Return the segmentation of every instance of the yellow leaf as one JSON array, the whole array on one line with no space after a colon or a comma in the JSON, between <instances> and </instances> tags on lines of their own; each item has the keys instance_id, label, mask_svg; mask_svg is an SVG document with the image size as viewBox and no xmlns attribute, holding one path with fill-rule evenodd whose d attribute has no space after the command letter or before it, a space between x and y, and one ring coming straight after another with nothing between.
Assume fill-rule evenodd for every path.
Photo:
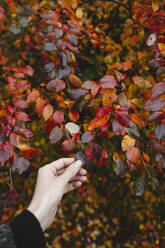
<instances>
[{"instance_id":1,"label":"yellow leaf","mask_svg":"<svg viewBox=\"0 0 165 248\"><path fill-rule=\"evenodd\" d=\"M161 51L164 56L165 56L165 44L163 43L158 43L159 50Z\"/></svg>"},{"instance_id":2,"label":"yellow leaf","mask_svg":"<svg viewBox=\"0 0 165 248\"><path fill-rule=\"evenodd\" d=\"M77 1L78 0L71 0L71 5L73 9L76 9L78 4Z\"/></svg>"},{"instance_id":3,"label":"yellow leaf","mask_svg":"<svg viewBox=\"0 0 165 248\"><path fill-rule=\"evenodd\" d=\"M70 8L71 6L71 0L62 0L62 6L66 8Z\"/></svg>"},{"instance_id":4,"label":"yellow leaf","mask_svg":"<svg viewBox=\"0 0 165 248\"><path fill-rule=\"evenodd\" d=\"M159 6L157 2L152 2L152 8L155 13L159 8Z\"/></svg>"},{"instance_id":5,"label":"yellow leaf","mask_svg":"<svg viewBox=\"0 0 165 248\"><path fill-rule=\"evenodd\" d=\"M125 135L123 139L121 144L122 146L122 151L126 151L130 148L134 146L136 141L134 140L136 139L129 137L131 136Z\"/></svg>"},{"instance_id":6,"label":"yellow leaf","mask_svg":"<svg viewBox=\"0 0 165 248\"><path fill-rule=\"evenodd\" d=\"M77 8L76 12L76 16L79 18L82 18L83 14L83 12L81 8Z\"/></svg>"}]
</instances>

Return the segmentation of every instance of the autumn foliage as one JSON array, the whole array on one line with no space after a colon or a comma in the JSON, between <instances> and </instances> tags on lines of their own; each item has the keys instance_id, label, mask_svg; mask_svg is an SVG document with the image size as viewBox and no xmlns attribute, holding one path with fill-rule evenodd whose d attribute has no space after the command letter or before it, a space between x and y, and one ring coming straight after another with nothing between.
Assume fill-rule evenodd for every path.
<instances>
[{"instance_id":1,"label":"autumn foliage","mask_svg":"<svg viewBox=\"0 0 165 248\"><path fill-rule=\"evenodd\" d=\"M0 6L0 69L1 73L0 90L1 101L0 110L0 165L3 172L9 171L10 190L1 196L1 209L13 206L17 201L18 195L16 191L18 178L12 182L12 174L26 175L32 166L38 168L39 161L48 162L56 158L51 151L56 150L57 157L64 156L75 156L82 160L89 173L94 174L97 170L104 174L105 166L109 167L114 177L129 184L130 192L133 196L142 196L147 188L159 188L159 178L163 177L165 166L165 84L164 80L165 74L165 14L163 1L100 1L63 0L59 1L31 1L27 4L22 1L5 0ZM104 247L113 247L116 243L112 240ZM112 179L104 175L105 184ZM41 128L43 137L36 130ZM90 193L79 190L82 195ZM152 231L157 232L153 222ZM46 145L49 154L44 154ZM159 247L153 238L154 247ZM136 247L142 247L137 240ZM143 247L149 247L146 240ZM80 247L77 243L71 247ZM83 247L88 247L85 242Z\"/></svg>"}]
</instances>

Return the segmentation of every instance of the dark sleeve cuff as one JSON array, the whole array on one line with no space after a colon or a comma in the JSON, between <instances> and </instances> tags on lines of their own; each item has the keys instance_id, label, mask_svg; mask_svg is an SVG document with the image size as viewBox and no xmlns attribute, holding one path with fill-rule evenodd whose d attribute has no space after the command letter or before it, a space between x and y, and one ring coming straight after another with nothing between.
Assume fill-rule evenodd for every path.
<instances>
[{"instance_id":1,"label":"dark sleeve cuff","mask_svg":"<svg viewBox=\"0 0 165 248\"><path fill-rule=\"evenodd\" d=\"M10 227L12 231L14 240L16 245L19 247L17 248L46 248L46 243L43 232L41 228L40 224L36 217L29 211L28 210L24 210L23 212L16 217L12 223L10 223Z\"/></svg>"}]
</instances>

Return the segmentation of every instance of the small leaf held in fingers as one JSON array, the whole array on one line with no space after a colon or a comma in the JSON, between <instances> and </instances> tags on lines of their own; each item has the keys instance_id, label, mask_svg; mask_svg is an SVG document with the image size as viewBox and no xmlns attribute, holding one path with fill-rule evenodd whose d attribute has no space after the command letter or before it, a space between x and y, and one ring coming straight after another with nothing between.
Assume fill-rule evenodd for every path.
<instances>
[{"instance_id":1,"label":"small leaf held in fingers","mask_svg":"<svg viewBox=\"0 0 165 248\"><path fill-rule=\"evenodd\" d=\"M82 164L82 166L85 166L86 162L86 155L84 151L79 151L75 156L75 161L80 160L81 160Z\"/></svg>"}]
</instances>

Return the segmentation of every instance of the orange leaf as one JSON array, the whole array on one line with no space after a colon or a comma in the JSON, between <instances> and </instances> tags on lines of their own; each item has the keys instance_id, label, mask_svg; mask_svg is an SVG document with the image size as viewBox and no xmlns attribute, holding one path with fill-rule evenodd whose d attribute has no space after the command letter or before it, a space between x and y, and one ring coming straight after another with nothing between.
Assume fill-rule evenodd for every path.
<instances>
[{"instance_id":1,"label":"orange leaf","mask_svg":"<svg viewBox=\"0 0 165 248\"><path fill-rule=\"evenodd\" d=\"M70 113L69 111L69 116L72 121L75 122L79 119L79 113L76 111L71 111Z\"/></svg>"},{"instance_id":2,"label":"orange leaf","mask_svg":"<svg viewBox=\"0 0 165 248\"><path fill-rule=\"evenodd\" d=\"M40 157L42 153L43 152L39 149L29 147L25 149L23 149L21 150L24 156L30 159L38 157Z\"/></svg>"},{"instance_id":3,"label":"orange leaf","mask_svg":"<svg viewBox=\"0 0 165 248\"><path fill-rule=\"evenodd\" d=\"M77 0L71 0L71 5L73 9L77 8L78 5Z\"/></svg>"},{"instance_id":4,"label":"orange leaf","mask_svg":"<svg viewBox=\"0 0 165 248\"><path fill-rule=\"evenodd\" d=\"M102 98L102 102L103 106L111 106L113 102L117 99L118 96L116 94L116 89L104 89L103 91Z\"/></svg>"},{"instance_id":5,"label":"orange leaf","mask_svg":"<svg viewBox=\"0 0 165 248\"><path fill-rule=\"evenodd\" d=\"M35 105L37 113L39 117L40 117L42 113L44 108L47 101L48 100L43 100L43 98L42 97L38 97L36 101L36 107Z\"/></svg>"},{"instance_id":6,"label":"orange leaf","mask_svg":"<svg viewBox=\"0 0 165 248\"><path fill-rule=\"evenodd\" d=\"M72 74L70 74L69 78L68 78L70 83L74 86L80 88L82 86L82 82L81 81L76 75Z\"/></svg>"},{"instance_id":7,"label":"orange leaf","mask_svg":"<svg viewBox=\"0 0 165 248\"><path fill-rule=\"evenodd\" d=\"M34 102L36 99L40 94L38 90L39 89L33 89L33 90L28 96L26 102L29 103Z\"/></svg>"},{"instance_id":8,"label":"orange leaf","mask_svg":"<svg viewBox=\"0 0 165 248\"><path fill-rule=\"evenodd\" d=\"M88 129L90 131L94 129L102 126L106 124L106 123L109 119L109 115L104 115L102 118L96 117L90 122Z\"/></svg>"},{"instance_id":9,"label":"orange leaf","mask_svg":"<svg viewBox=\"0 0 165 248\"><path fill-rule=\"evenodd\" d=\"M53 113L53 109L52 105L49 104L45 106L43 110L43 116L45 121L47 121Z\"/></svg>"},{"instance_id":10,"label":"orange leaf","mask_svg":"<svg viewBox=\"0 0 165 248\"><path fill-rule=\"evenodd\" d=\"M143 157L147 163L150 163L150 158L147 154L143 152Z\"/></svg>"},{"instance_id":11,"label":"orange leaf","mask_svg":"<svg viewBox=\"0 0 165 248\"><path fill-rule=\"evenodd\" d=\"M137 125L141 127L145 127L146 124L145 121L144 117L140 114L136 114L133 113L128 115L131 119L131 120L137 124Z\"/></svg>"}]
</instances>

